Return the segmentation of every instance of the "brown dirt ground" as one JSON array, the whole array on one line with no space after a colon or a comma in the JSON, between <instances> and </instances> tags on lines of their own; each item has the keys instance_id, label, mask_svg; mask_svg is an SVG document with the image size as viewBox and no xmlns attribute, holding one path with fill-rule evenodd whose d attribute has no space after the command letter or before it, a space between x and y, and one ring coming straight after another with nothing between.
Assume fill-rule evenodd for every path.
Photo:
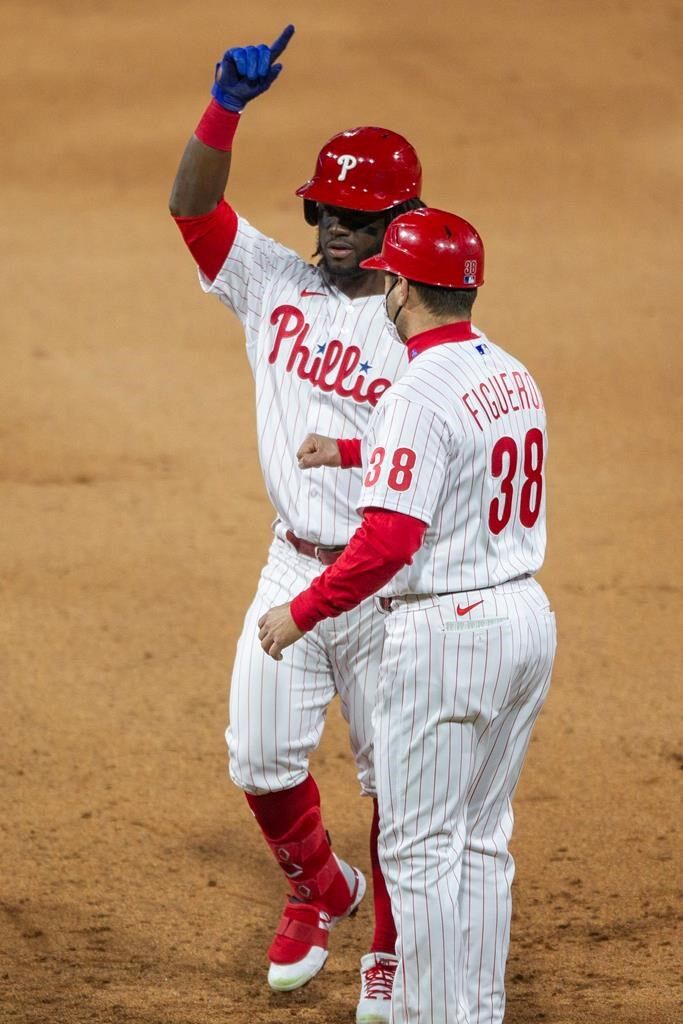
<instances>
[{"instance_id":1,"label":"brown dirt ground","mask_svg":"<svg viewBox=\"0 0 683 1024\"><path fill-rule=\"evenodd\" d=\"M0 1021L33 1024L290 1024L345 1024L354 1018L358 960L370 933L369 907L334 936L329 967L307 990L279 999L264 986L264 952L279 912L283 888L237 791L226 782L222 733L232 648L268 542L270 514L256 460L251 383L237 325L219 304L204 300L165 206L177 159L206 99L213 61L225 45L271 38L290 17L299 28L278 87L248 110L238 139L231 192L235 205L263 229L307 254L314 244L291 191L307 177L319 144L333 132L358 123L381 123L405 132L423 156L427 200L462 211L480 227L488 246L488 280L476 321L531 365L543 386L551 418L550 548L542 578L557 607L561 641L552 694L535 736L517 799L515 916L509 970L509 1024L662 1024L679 1019L675 964L677 846L675 788L682 764L675 733L678 657L680 446L673 432L682 371L673 275L682 88L675 50L682 12L671 2L528 0L482 4L430 3L420 15L408 1L336 4L260 1L231 12L218 2L4 2L0 10L3 57L2 238L6 257L0 281L3 363L0 385L0 672L3 694ZM334 709L315 766L337 847L365 866L369 806L358 801L341 718Z\"/></svg>"}]
</instances>

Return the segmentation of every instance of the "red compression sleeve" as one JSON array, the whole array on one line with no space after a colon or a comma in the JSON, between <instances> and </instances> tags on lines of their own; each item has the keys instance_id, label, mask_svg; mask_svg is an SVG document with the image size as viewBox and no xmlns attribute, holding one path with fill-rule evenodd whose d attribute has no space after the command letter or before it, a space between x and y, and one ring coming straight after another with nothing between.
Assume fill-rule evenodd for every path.
<instances>
[{"instance_id":1,"label":"red compression sleeve","mask_svg":"<svg viewBox=\"0 0 683 1024\"><path fill-rule=\"evenodd\" d=\"M341 468L359 468L362 466L361 449L361 439L337 439L337 444L339 449L341 460Z\"/></svg>"},{"instance_id":2,"label":"red compression sleeve","mask_svg":"<svg viewBox=\"0 0 683 1024\"><path fill-rule=\"evenodd\" d=\"M238 224L237 213L222 199L215 209L206 214L193 217L173 217L185 242L200 268L209 280L213 281L224 263L235 239Z\"/></svg>"},{"instance_id":3,"label":"red compression sleeve","mask_svg":"<svg viewBox=\"0 0 683 1024\"><path fill-rule=\"evenodd\" d=\"M295 597L290 606L290 612L298 628L305 632L325 618L336 616L354 607L367 597L381 589L401 568L411 563L413 555L420 549L427 526L422 521L398 512L372 508L365 510L362 523L337 561L311 583L307 589Z\"/></svg>"}]
</instances>

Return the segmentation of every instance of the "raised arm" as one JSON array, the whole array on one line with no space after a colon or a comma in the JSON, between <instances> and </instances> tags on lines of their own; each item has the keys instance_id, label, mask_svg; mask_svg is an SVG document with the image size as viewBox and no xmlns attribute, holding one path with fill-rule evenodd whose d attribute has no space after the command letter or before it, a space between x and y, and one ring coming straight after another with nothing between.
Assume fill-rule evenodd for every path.
<instances>
[{"instance_id":1,"label":"raised arm","mask_svg":"<svg viewBox=\"0 0 683 1024\"><path fill-rule=\"evenodd\" d=\"M193 135L188 142L180 162L174 183L169 203L170 212L175 217L190 217L199 216L211 212L222 199L227 184L231 161L231 151L226 152L210 147Z\"/></svg>"},{"instance_id":2,"label":"raised arm","mask_svg":"<svg viewBox=\"0 0 683 1024\"><path fill-rule=\"evenodd\" d=\"M226 188L230 169L232 141L241 113L247 103L270 88L282 69L277 59L282 54L294 32L294 26L288 25L271 47L264 45L232 48L227 51L217 66L211 102L183 153L173 186L169 206L173 217L195 217L210 213L220 201Z\"/></svg>"}]
</instances>

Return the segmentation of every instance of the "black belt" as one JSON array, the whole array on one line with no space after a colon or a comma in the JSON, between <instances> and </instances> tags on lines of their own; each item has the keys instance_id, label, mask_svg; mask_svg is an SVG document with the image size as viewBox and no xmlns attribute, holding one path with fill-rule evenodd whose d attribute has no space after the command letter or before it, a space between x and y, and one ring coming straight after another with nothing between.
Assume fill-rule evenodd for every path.
<instances>
[{"instance_id":1,"label":"black belt","mask_svg":"<svg viewBox=\"0 0 683 1024\"><path fill-rule=\"evenodd\" d=\"M344 547L329 547L321 546L297 537L291 530L287 530L285 535L288 542L301 554L315 559L325 566L333 565L345 549Z\"/></svg>"}]
</instances>

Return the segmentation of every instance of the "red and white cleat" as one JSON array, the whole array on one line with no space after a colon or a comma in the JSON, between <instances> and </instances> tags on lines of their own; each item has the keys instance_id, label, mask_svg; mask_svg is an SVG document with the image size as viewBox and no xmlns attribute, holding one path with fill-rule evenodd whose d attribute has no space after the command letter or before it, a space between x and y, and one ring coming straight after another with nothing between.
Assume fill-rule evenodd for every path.
<instances>
[{"instance_id":1,"label":"red and white cleat","mask_svg":"<svg viewBox=\"0 0 683 1024\"><path fill-rule=\"evenodd\" d=\"M272 989L282 992L291 991L307 984L323 967L328 956L329 932L335 924L355 913L365 894L366 884L363 874L357 869L339 862L349 883L351 898L348 909L343 915L333 917L314 903L304 903L290 897L286 904L274 939L268 952L270 963L267 981Z\"/></svg>"},{"instance_id":2,"label":"red and white cleat","mask_svg":"<svg viewBox=\"0 0 683 1024\"><path fill-rule=\"evenodd\" d=\"M361 958L361 994L356 1013L356 1024L387 1024L390 1020L393 983L399 959L392 954L382 953L369 953Z\"/></svg>"}]
</instances>

